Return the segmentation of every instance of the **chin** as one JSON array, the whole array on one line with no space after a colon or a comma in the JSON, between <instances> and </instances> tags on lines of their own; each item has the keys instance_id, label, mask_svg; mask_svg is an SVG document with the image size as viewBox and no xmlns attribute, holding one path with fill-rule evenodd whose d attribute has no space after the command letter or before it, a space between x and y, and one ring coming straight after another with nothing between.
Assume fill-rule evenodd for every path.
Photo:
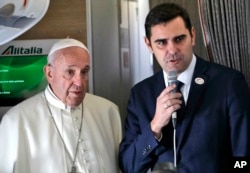
<instances>
[{"instance_id":1,"label":"chin","mask_svg":"<svg viewBox=\"0 0 250 173\"><path fill-rule=\"evenodd\" d=\"M67 102L66 100L67 103L66 104L71 107L77 107L82 103L83 99L83 97L70 97L72 98L68 98Z\"/></svg>"},{"instance_id":2,"label":"chin","mask_svg":"<svg viewBox=\"0 0 250 173\"><path fill-rule=\"evenodd\" d=\"M70 107L74 108L78 107L81 103L82 102L78 103L74 103L68 104Z\"/></svg>"}]
</instances>

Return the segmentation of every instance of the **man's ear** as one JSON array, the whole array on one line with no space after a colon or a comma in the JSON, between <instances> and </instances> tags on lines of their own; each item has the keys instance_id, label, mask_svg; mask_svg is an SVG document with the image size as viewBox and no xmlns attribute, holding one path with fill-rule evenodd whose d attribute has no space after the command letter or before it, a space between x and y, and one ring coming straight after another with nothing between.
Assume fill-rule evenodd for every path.
<instances>
[{"instance_id":1,"label":"man's ear","mask_svg":"<svg viewBox=\"0 0 250 173\"><path fill-rule=\"evenodd\" d=\"M191 35L192 39L191 37L192 41L192 46L196 45L195 44L196 32L194 27L192 27L191 31Z\"/></svg>"},{"instance_id":2,"label":"man's ear","mask_svg":"<svg viewBox=\"0 0 250 173\"><path fill-rule=\"evenodd\" d=\"M144 41L150 52L153 53L153 50L152 49L150 40L145 36L144 39Z\"/></svg>"},{"instance_id":3,"label":"man's ear","mask_svg":"<svg viewBox=\"0 0 250 173\"><path fill-rule=\"evenodd\" d=\"M43 69L45 75L47 79L47 80L49 84L52 79L51 66L47 65L45 65Z\"/></svg>"}]
</instances>

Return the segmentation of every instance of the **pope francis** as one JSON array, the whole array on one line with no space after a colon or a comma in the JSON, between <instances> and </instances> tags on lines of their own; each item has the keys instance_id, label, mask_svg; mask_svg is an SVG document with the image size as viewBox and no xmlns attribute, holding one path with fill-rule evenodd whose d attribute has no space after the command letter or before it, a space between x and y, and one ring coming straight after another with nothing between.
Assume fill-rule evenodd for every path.
<instances>
[{"instance_id":1,"label":"pope francis","mask_svg":"<svg viewBox=\"0 0 250 173\"><path fill-rule=\"evenodd\" d=\"M0 125L0 173L101 173L119 173L118 160L118 148L122 133L119 110L117 105L106 99L94 95L87 92L88 73L90 68L90 60L88 50L84 44L74 39L68 38L60 40L53 45L48 56L47 64L44 68L44 72L48 81L48 85L44 91L24 101L13 107L4 115Z\"/></svg>"}]
</instances>

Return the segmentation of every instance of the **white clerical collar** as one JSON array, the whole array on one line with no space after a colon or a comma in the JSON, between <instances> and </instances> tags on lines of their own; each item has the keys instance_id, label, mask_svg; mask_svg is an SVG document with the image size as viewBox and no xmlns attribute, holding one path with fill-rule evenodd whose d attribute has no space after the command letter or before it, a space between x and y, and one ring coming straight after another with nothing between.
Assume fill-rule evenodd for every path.
<instances>
[{"instance_id":1,"label":"white clerical collar","mask_svg":"<svg viewBox=\"0 0 250 173\"><path fill-rule=\"evenodd\" d=\"M177 80L178 80L184 83L184 85L186 85L190 86L194 70L196 62L196 58L194 54L193 54L191 62L186 70L178 75ZM167 75L168 76L167 72L163 71L164 79L166 87L167 85L168 87L168 79Z\"/></svg>"},{"instance_id":2,"label":"white clerical collar","mask_svg":"<svg viewBox=\"0 0 250 173\"><path fill-rule=\"evenodd\" d=\"M52 105L60 109L70 112L76 109L77 108L73 108L63 103L52 91L49 85L48 85L45 90L45 95L48 102Z\"/></svg>"}]
</instances>

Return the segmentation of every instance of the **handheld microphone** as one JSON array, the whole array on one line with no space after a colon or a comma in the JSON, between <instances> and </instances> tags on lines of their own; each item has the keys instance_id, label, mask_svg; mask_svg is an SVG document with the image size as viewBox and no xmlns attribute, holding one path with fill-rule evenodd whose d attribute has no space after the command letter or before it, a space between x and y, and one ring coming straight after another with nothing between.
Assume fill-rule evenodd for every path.
<instances>
[{"instance_id":1,"label":"handheld microphone","mask_svg":"<svg viewBox=\"0 0 250 173\"><path fill-rule=\"evenodd\" d=\"M170 86L174 84L178 85L177 84L177 72L175 71L169 71L168 74L168 78L167 76L168 82L168 86ZM175 129L176 126L177 116L177 112L176 111L172 113L172 122ZM177 88L173 89L170 93L174 93L177 92Z\"/></svg>"},{"instance_id":2,"label":"handheld microphone","mask_svg":"<svg viewBox=\"0 0 250 173\"><path fill-rule=\"evenodd\" d=\"M173 135L173 141L174 157L174 165L176 168L177 164L177 159L176 144L176 131L177 117L177 113L176 111L172 113L172 122L174 130ZM169 71L168 74L168 78L167 76L168 82L168 86L170 86L174 84L178 85L177 84L177 72L175 71ZM173 89L170 93L174 93L177 92L177 88Z\"/></svg>"},{"instance_id":3,"label":"handheld microphone","mask_svg":"<svg viewBox=\"0 0 250 173\"><path fill-rule=\"evenodd\" d=\"M178 80L177 82L177 72L175 71L169 71L168 74L168 78L167 76L168 82L168 86L175 84L177 84ZM173 93L177 92L177 89L176 88L172 90L171 93Z\"/></svg>"}]
</instances>

